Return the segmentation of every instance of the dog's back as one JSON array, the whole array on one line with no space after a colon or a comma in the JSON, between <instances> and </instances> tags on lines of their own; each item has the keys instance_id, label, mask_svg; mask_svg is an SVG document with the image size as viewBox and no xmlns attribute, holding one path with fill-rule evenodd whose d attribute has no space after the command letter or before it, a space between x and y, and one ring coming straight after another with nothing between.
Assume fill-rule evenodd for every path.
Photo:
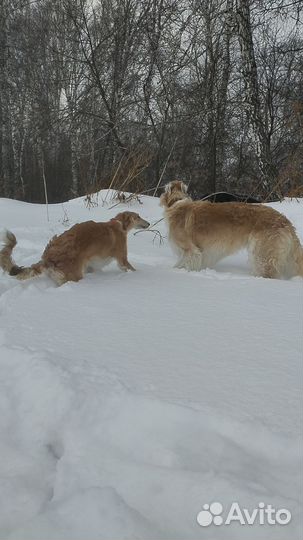
<instances>
[{"instance_id":1,"label":"dog's back","mask_svg":"<svg viewBox=\"0 0 303 540\"><path fill-rule=\"evenodd\" d=\"M220 229L222 234L226 233L228 234L232 231L239 233L248 234L262 230L271 230L285 228L290 229L294 232L294 227L286 217L277 211L269 207L258 204L254 205L248 205L245 203L232 202L220 203L213 203L206 201L186 201L182 202L174 207L175 212L172 212L173 219L179 216L183 221L185 215L190 216L187 223L194 228L193 232L197 232L201 229L211 235L216 229Z\"/></svg>"},{"instance_id":2,"label":"dog's back","mask_svg":"<svg viewBox=\"0 0 303 540\"><path fill-rule=\"evenodd\" d=\"M123 227L120 221L114 219L107 222L98 222L90 221L77 224L70 229L59 236L52 239L47 246L42 256L42 263L46 269L55 269L58 273L62 272L67 279L76 281L82 277L92 259L99 260L101 266L103 261L108 263L112 259L120 260L122 255L126 249L126 237L127 231Z\"/></svg>"},{"instance_id":3,"label":"dog's back","mask_svg":"<svg viewBox=\"0 0 303 540\"><path fill-rule=\"evenodd\" d=\"M114 255L117 243L123 239L124 235L120 222L111 222L97 223L93 221L88 221L75 225L60 235L53 238L46 247L42 256L42 260L46 267L50 266L54 264L59 267L67 265L73 266L79 259L83 263L92 257L97 256L101 258L106 258Z\"/></svg>"}]
</instances>

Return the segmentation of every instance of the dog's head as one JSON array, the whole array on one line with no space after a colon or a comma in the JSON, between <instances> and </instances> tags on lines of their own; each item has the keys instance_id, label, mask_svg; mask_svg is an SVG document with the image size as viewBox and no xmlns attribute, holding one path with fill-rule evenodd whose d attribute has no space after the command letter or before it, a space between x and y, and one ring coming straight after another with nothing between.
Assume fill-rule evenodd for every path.
<instances>
[{"instance_id":1,"label":"dog's head","mask_svg":"<svg viewBox=\"0 0 303 540\"><path fill-rule=\"evenodd\" d=\"M175 180L168 183L165 187L165 192L161 195L160 200L160 205L166 208L173 206L176 202L181 200L190 198L187 192L188 188L186 184L179 180Z\"/></svg>"},{"instance_id":2,"label":"dog's head","mask_svg":"<svg viewBox=\"0 0 303 540\"><path fill-rule=\"evenodd\" d=\"M146 221L137 214L138 213L126 211L118 214L114 219L120 222L124 231L128 232L130 230L134 228L137 229L145 229L149 227L150 223Z\"/></svg>"}]
</instances>

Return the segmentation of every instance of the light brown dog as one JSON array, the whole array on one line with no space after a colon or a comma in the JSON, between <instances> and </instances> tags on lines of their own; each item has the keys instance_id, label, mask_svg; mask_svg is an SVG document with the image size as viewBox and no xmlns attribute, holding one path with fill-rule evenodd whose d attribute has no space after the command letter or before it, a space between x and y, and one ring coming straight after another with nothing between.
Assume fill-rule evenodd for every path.
<instances>
[{"instance_id":1,"label":"light brown dog","mask_svg":"<svg viewBox=\"0 0 303 540\"><path fill-rule=\"evenodd\" d=\"M187 195L187 187L183 182L175 181L166 185L165 192L161 195L160 203L165 209L165 216L168 224L170 240L179 253L179 259L175 266L189 270L200 270L204 268L211 268L221 259L247 247L255 275L270 278L291 277L297 275L303 276L303 250L292 223L283 215L269 207L258 204L234 203L213 203L206 201L194 201Z\"/></svg>"},{"instance_id":2,"label":"light brown dog","mask_svg":"<svg viewBox=\"0 0 303 540\"><path fill-rule=\"evenodd\" d=\"M96 262L102 267L115 259L122 270L135 270L128 260L127 255L127 232L134 228L144 229L149 227L149 223L133 212L122 212L108 222L99 222L89 221L77 224L59 236L55 236L48 244L39 262L28 267L19 267L12 261L12 251L16 244L16 239L13 233L6 231L4 239L4 246L0 253L0 267L5 271L21 280L27 279L45 272L60 285L68 281L78 281L83 278L84 273L93 267Z\"/></svg>"}]
</instances>

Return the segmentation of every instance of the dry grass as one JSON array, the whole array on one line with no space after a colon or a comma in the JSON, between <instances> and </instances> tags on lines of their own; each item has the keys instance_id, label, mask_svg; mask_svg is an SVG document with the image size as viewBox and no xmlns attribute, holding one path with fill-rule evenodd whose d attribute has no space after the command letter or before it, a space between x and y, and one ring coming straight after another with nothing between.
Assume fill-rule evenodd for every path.
<instances>
[{"instance_id":1,"label":"dry grass","mask_svg":"<svg viewBox=\"0 0 303 540\"><path fill-rule=\"evenodd\" d=\"M118 201L113 204L110 208L111 209L121 204L130 204L133 202L138 202L139 204L143 204L138 193L131 193L127 195L123 192L118 191L114 193L110 199L111 202Z\"/></svg>"},{"instance_id":2,"label":"dry grass","mask_svg":"<svg viewBox=\"0 0 303 540\"><path fill-rule=\"evenodd\" d=\"M277 179L276 183L270 192L264 198L264 202L270 201L273 194L281 200L285 197L299 197L303 196L303 183L302 179L303 171L303 158L302 160L303 150L302 145L299 145L295 153L290 156L289 157L281 170Z\"/></svg>"},{"instance_id":3,"label":"dry grass","mask_svg":"<svg viewBox=\"0 0 303 540\"><path fill-rule=\"evenodd\" d=\"M102 204L110 204L114 203L113 206L123 203L128 204L134 200L140 203L139 195L144 190L143 173L151 162L152 158L151 154L145 149L137 148L124 153L123 155L113 168L109 178L96 183L86 195L85 201L88 208L98 206L99 202L98 192L102 189L108 189L105 195L102 199Z\"/></svg>"},{"instance_id":4,"label":"dry grass","mask_svg":"<svg viewBox=\"0 0 303 540\"><path fill-rule=\"evenodd\" d=\"M87 193L84 200L85 206L89 209L93 208L98 206L98 198L99 194L98 191L91 193Z\"/></svg>"},{"instance_id":5,"label":"dry grass","mask_svg":"<svg viewBox=\"0 0 303 540\"><path fill-rule=\"evenodd\" d=\"M300 185L290 189L286 195L287 197L296 199L303 198L303 184Z\"/></svg>"}]
</instances>

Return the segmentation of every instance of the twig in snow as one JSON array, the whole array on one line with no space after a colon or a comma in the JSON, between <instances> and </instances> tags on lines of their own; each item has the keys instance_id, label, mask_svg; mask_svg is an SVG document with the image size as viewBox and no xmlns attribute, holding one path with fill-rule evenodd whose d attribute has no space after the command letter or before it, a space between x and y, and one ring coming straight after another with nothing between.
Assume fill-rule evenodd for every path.
<instances>
[{"instance_id":1,"label":"twig in snow","mask_svg":"<svg viewBox=\"0 0 303 540\"><path fill-rule=\"evenodd\" d=\"M165 219L163 218L162 218L155 222L156 223L151 224L149 228L145 229L141 229L135 232L134 231L134 235L145 232L150 232L154 233L154 234L153 243L157 237L159 241L159 245L160 245L164 243L164 238L162 234L161 234L159 230L151 228L150 227L153 227Z\"/></svg>"}]
</instances>

